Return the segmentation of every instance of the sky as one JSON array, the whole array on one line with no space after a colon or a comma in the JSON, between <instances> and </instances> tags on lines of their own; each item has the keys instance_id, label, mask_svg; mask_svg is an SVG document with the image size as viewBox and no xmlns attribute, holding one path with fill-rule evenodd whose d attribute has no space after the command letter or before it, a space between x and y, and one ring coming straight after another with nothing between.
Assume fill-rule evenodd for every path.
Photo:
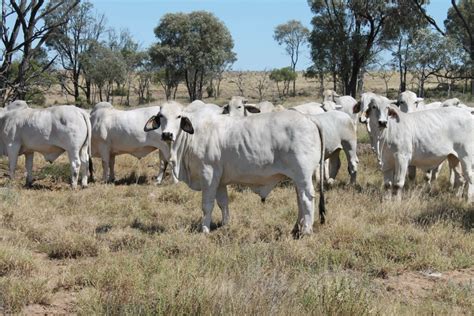
<instances>
[{"instance_id":1,"label":"sky","mask_svg":"<svg viewBox=\"0 0 474 316\"><path fill-rule=\"evenodd\" d=\"M300 20L310 31L312 14L306 0L150 0L91 0L96 10L106 15L109 27L116 29L128 29L132 35L140 44L142 48L146 48L156 41L153 30L159 23L161 17L166 13L185 12L200 10L210 11L222 21L228 28L234 40L234 49L238 58L233 66L233 70L260 70L278 68L289 66L290 58L285 53L284 47L278 45L273 38L274 27L293 19ZM435 19L442 26L451 3L447 0L432 0L427 10ZM308 47L303 52L297 66L298 70L305 69L311 65Z\"/></svg>"}]
</instances>

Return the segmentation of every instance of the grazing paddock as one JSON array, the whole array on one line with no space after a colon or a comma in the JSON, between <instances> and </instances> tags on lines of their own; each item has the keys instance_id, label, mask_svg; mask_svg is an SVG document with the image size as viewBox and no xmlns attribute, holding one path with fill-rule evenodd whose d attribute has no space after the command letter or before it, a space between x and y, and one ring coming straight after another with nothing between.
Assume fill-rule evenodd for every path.
<instances>
[{"instance_id":1,"label":"grazing paddock","mask_svg":"<svg viewBox=\"0 0 474 316\"><path fill-rule=\"evenodd\" d=\"M46 313L111 314L309 314L470 314L474 309L474 208L448 191L447 167L430 193L424 190L420 174L417 186L409 185L402 202L381 202L382 177L374 155L366 143L359 146L359 186L353 187L344 185L348 180L347 172L339 172L337 184L327 192L327 223L322 226L316 221L313 235L295 241L290 234L297 211L294 187L282 184L271 193L263 205L256 194L234 187L229 191L231 219L229 227L219 227L220 213L216 205L213 215L214 230L208 235L200 234L200 192L193 192L182 183L173 186L168 175L164 185L156 187L152 178L158 172L158 155L154 153L138 162L130 156L118 156L116 170L116 184L92 183L88 189L72 191L68 187L69 169L65 156L51 166L36 154L34 168L36 181L32 189L24 189L24 161L20 158L17 179L11 181L6 178L7 162L3 157L0 162L0 313L42 314ZM368 141L365 129L359 125L359 140ZM101 176L100 161L94 159L96 178ZM342 154L343 169L347 165Z\"/></svg>"}]
</instances>

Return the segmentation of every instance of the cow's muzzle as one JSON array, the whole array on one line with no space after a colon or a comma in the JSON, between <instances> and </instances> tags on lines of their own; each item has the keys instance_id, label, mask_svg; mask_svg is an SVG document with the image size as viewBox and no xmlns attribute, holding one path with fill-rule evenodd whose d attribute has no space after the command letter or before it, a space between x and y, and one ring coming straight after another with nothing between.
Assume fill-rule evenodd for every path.
<instances>
[{"instance_id":1,"label":"cow's muzzle","mask_svg":"<svg viewBox=\"0 0 474 316\"><path fill-rule=\"evenodd\" d=\"M386 128L387 126L387 121L385 120L379 120L378 123L379 123L379 127L382 128Z\"/></svg>"},{"instance_id":2,"label":"cow's muzzle","mask_svg":"<svg viewBox=\"0 0 474 316\"><path fill-rule=\"evenodd\" d=\"M172 141L173 139L173 134L169 132L163 132L161 137L163 141Z\"/></svg>"}]
</instances>

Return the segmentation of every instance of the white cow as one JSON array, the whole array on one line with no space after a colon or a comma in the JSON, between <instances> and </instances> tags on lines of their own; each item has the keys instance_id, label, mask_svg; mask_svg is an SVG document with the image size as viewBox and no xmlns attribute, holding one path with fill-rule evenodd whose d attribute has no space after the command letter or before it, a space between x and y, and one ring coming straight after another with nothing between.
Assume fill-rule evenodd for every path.
<instances>
[{"instance_id":1,"label":"white cow","mask_svg":"<svg viewBox=\"0 0 474 316\"><path fill-rule=\"evenodd\" d=\"M158 149L159 149L160 162L159 173L157 177L157 184L161 184L166 170L168 157L164 153L169 153L168 145L161 140L161 129L148 133L143 130L143 126L151 116L159 112L160 107L156 106L134 109L125 111L116 109L108 102L101 102L96 104L91 113L92 133L92 156L101 158L103 169L103 182L114 182L115 178L114 168L115 162L115 156L123 154L129 154L139 159ZM177 182L174 177L172 181Z\"/></svg>"},{"instance_id":2,"label":"white cow","mask_svg":"<svg viewBox=\"0 0 474 316\"><path fill-rule=\"evenodd\" d=\"M425 104L423 98L417 97L416 93L411 91L407 90L401 93L400 93L397 104L402 112L407 113L423 110L433 109L438 108L443 106L443 102L434 102Z\"/></svg>"},{"instance_id":3,"label":"white cow","mask_svg":"<svg viewBox=\"0 0 474 316\"><path fill-rule=\"evenodd\" d=\"M384 174L384 184L388 194L393 186L393 193L400 201L401 197L401 191L404 185L406 172L409 165L428 171L436 167L447 158L450 166L455 173L455 187L460 187L465 179L466 200L474 202L474 175L473 171L474 143L474 121L466 110L454 108L443 108L405 113L401 111L387 100L379 99L378 102L371 102L366 110L372 132L377 131L382 170ZM464 178L459 174L456 167L460 163Z\"/></svg>"},{"instance_id":4,"label":"white cow","mask_svg":"<svg viewBox=\"0 0 474 316\"><path fill-rule=\"evenodd\" d=\"M1 152L7 155L9 160L9 172L10 178L14 179L18 155L25 154L25 165L27 170L26 185L31 187L33 180L32 172L34 152L40 152L48 162L54 162L63 152L67 153L71 166L71 185L74 190L77 186L79 172L82 176L81 185L86 188L88 184L88 167L91 145L91 128L89 116L85 111L74 106L66 105L58 106L42 109L32 109L23 101L15 101L7 105L0 115L0 136L2 148Z\"/></svg>"},{"instance_id":5,"label":"white cow","mask_svg":"<svg viewBox=\"0 0 474 316\"><path fill-rule=\"evenodd\" d=\"M315 168L324 161L324 144L320 130L310 119L295 111L276 112L244 117L232 117L205 110L190 112L175 101L163 104L159 113L148 121L145 129L162 128L162 137L171 144L170 162L178 179L185 182L192 190L202 190L202 207L203 211L202 232L209 233L212 213L215 199L222 212L223 224L229 223L227 185L232 184L247 185L262 198L266 197L275 185L287 177L294 181L296 188L299 213L294 233L311 234L314 218L314 201L315 195L312 178ZM324 222L324 197L321 182L320 211L321 222Z\"/></svg>"},{"instance_id":6,"label":"white cow","mask_svg":"<svg viewBox=\"0 0 474 316\"><path fill-rule=\"evenodd\" d=\"M319 107L309 104L304 104L289 109L294 110L306 115L310 115L312 120L317 120L322 129L325 141L325 157L329 162L326 166L327 181L329 185L333 183L341 165L340 158L340 150L344 150L348 163L348 170L350 177L350 183L355 184L356 182L358 159L356 152L357 148L357 134L352 119L346 113L331 110L326 112Z\"/></svg>"},{"instance_id":7,"label":"white cow","mask_svg":"<svg viewBox=\"0 0 474 316\"><path fill-rule=\"evenodd\" d=\"M357 126L357 117L358 117L357 113L354 113L353 110L354 107L357 102L353 97L348 95L342 96L338 95L335 91L328 89L323 92L323 106L327 101L336 103L336 109L345 113L349 115L353 121L355 126Z\"/></svg>"},{"instance_id":8,"label":"white cow","mask_svg":"<svg viewBox=\"0 0 474 316\"><path fill-rule=\"evenodd\" d=\"M326 110L321 103L313 102L308 102L310 103L306 103L291 107L288 109L295 110L306 115L316 115L324 113L327 111L327 107Z\"/></svg>"},{"instance_id":9,"label":"white cow","mask_svg":"<svg viewBox=\"0 0 474 316\"><path fill-rule=\"evenodd\" d=\"M248 104L246 98L239 96L233 96L227 105L223 106L223 114L228 114L231 116L248 116L253 114L262 113L269 113L274 111L275 109L274 105L270 102L266 101L261 102L257 104Z\"/></svg>"}]
</instances>

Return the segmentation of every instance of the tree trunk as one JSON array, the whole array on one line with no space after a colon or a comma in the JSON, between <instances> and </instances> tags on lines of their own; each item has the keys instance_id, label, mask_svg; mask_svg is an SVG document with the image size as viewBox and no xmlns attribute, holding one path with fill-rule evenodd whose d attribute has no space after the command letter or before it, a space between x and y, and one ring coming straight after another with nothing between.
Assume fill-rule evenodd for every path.
<instances>
[{"instance_id":1,"label":"tree trunk","mask_svg":"<svg viewBox=\"0 0 474 316\"><path fill-rule=\"evenodd\" d=\"M320 87L319 91L320 89L320 94L322 97L324 90L324 73L321 71L319 74Z\"/></svg>"}]
</instances>

